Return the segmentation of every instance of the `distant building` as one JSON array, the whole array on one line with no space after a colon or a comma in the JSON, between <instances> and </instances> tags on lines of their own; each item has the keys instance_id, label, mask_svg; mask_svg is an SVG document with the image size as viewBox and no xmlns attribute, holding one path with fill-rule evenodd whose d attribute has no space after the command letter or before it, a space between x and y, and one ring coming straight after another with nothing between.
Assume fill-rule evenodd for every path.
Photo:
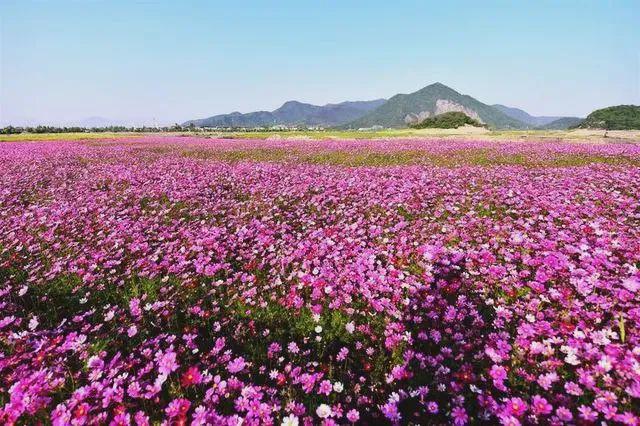
<instances>
[{"instance_id":1,"label":"distant building","mask_svg":"<svg viewBox=\"0 0 640 426\"><path fill-rule=\"evenodd\" d=\"M364 128L359 128L356 130L361 131L374 131L383 130L384 128L383 126L379 125L375 125L370 127Z\"/></svg>"}]
</instances>

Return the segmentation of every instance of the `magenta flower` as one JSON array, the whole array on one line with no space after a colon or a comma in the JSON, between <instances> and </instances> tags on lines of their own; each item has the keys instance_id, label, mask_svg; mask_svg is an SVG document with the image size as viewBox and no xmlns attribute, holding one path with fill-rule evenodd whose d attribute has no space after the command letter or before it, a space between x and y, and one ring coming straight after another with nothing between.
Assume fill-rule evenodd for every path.
<instances>
[{"instance_id":1,"label":"magenta flower","mask_svg":"<svg viewBox=\"0 0 640 426\"><path fill-rule=\"evenodd\" d=\"M624 288L633 293L639 292L640 288L640 281L637 277L633 277L625 280L624 280L622 284Z\"/></svg>"},{"instance_id":2,"label":"magenta flower","mask_svg":"<svg viewBox=\"0 0 640 426\"><path fill-rule=\"evenodd\" d=\"M167 375L178 369L178 364L176 361L177 354L171 350L165 352L159 352L156 356L156 361L158 368L159 373L163 375Z\"/></svg>"},{"instance_id":3,"label":"magenta flower","mask_svg":"<svg viewBox=\"0 0 640 426\"><path fill-rule=\"evenodd\" d=\"M352 409L347 412L346 416L349 422L354 423L356 423L360 418L360 416L358 410L354 409Z\"/></svg>"},{"instance_id":4,"label":"magenta flower","mask_svg":"<svg viewBox=\"0 0 640 426\"><path fill-rule=\"evenodd\" d=\"M507 376L506 370L501 366L497 365L493 365L490 370L489 374L493 381L494 386L500 390L507 390L503 382L506 380Z\"/></svg>"},{"instance_id":5,"label":"magenta flower","mask_svg":"<svg viewBox=\"0 0 640 426\"><path fill-rule=\"evenodd\" d=\"M181 382L182 386L187 387L201 383L202 379L200 372L197 367L191 366L181 377Z\"/></svg>"},{"instance_id":6,"label":"magenta flower","mask_svg":"<svg viewBox=\"0 0 640 426\"><path fill-rule=\"evenodd\" d=\"M451 417L453 421L453 424L459 426L466 425L468 422L469 418L467 414L465 409L461 407L456 407L452 410L451 415Z\"/></svg>"},{"instance_id":7,"label":"magenta flower","mask_svg":"<svg viewBox=\"0 0 640 426\"><path fill-rule=\"evenodd\" d=\"M188 400L183 398L177 398L170 402L165 410L166 415L171 419L178 417L185 417L192 403Z\"/></svg>"},{"instance_id":8,"label":"magenta flower","mask_svg":"<svg viewBox=\"0 0 640 426\"><path fill-rule=\"evenodd\" d=\"M564 407L558 407L556 410L556 414L561 421L567 422L571 421L573 418L571 411Z\"/></svg>"},{"instance_id":9,"label":"magenta flower","mask_svg":"<svg viewBox=\"0 0 640 426\"><path fill-rule=\"evenodd\" d=\"M548 403L548 402L545 398L538 395L534 395L531 404L531 408L534 414L539 416L544 415L550 414L553 409L552 405Z\"/></svg>"},{"instance_id":10,"label":"magenta flower","mask_svg":"<svg viewBox=\"0 0 640 426\"><path fill-rule=\"evenodd\" d=\"M245 361L243 357L238 357L233 360L227 365L227 369L230 373L235 374L240 372L244 369L246 365Z\"/></svg>"},{"instance_id":11,"label":"magenta flower","mask_svg":"<svg viewBox=\"0 0 640 426\"><path fill-rule=\"evenodd\" d=\"M329 395L331 392L333 388L331 383L329 380L325 380L321 382L320 382L318 390L319 395L320 394Z\"/></svg>"},{"instance_id":12,"label":"magenta flower","mask_svg":"<svg viewBox=\"0 0 640 426\"><path fill-rule=\"evenodd\" d=\"M527 410L527 404L520 398L515 397L508 399L505 403L505 408L508 414L512 415L516 417L521 417Z\"/></svg>"}]
</instances>

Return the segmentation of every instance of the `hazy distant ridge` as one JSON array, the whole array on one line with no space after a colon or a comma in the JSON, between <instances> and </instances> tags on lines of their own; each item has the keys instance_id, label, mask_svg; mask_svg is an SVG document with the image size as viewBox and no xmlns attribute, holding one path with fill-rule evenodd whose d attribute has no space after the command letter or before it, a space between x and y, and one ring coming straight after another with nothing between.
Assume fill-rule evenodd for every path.
<instances>
[{"instance_id":1,"label":"hazy distant ridge","mask_svg":"<svg viewBox=\"0 0 640 426\"><path fill-rule=\"evenodd\" d=\"M183 125L188 126L192 124L199 127L265 127L277 125L297 125L334 127L356 119L384 103L386 99L378 99L370 101L349 101L336 104L328 104L321 106L295 101L287 101L279 108L273 111L261 111L246 113L235 112L228 114L222 114L202 119L186 121Z\"/></svg>"},{"instance_id":2,"label":"hazy distant ridge","mask_svg":"<svg viewBox=\"0 0 640 426\"><path fill-rule=\"evenodd\" d=\"M493 105L493 107L499 110L505 114L513 118L530 125L536 127L543 126L564 117L556 116L533 116L521 109L498 104Z\"/></svg>"},{"instance_id":3,"label":"hazy distant ridge","mask_svg":"<svg viewBox=\"0 0 640 426\"><path fill-rule=\"evenodd\" d=\"M568 128L579 124L584 119L577 117L551 116L532 116L522 109L496 104L492 106L505 114L511 117L527 124L534 128L541 129L560 130Z\"/></svg>"}]
</instances>

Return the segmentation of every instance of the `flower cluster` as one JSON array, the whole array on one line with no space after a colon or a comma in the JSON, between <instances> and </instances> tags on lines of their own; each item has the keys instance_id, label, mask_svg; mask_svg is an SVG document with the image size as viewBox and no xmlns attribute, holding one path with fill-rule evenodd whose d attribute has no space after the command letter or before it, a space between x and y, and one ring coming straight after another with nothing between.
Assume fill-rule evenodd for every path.
<instances>
[{"instance_id":1,"label":"flower cluster","mask_svg":"<svg viewBox=\"0 0 640 426\"><path fill-rule=\"evenodd\" d=\"M244 141L149 137L115 141L18 143L0 143L0 423L104 424L268 424L301 425L432 423L568 424L604 422L637 425L640 419L640 147L632 145L403 140L387 141Z\"/></svg>"}]
</instances>

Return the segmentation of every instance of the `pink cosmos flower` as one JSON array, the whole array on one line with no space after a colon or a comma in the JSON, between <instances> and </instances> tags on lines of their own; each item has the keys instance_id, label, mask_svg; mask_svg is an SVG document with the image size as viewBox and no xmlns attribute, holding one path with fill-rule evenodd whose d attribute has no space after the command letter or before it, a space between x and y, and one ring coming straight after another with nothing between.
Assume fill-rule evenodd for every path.
<instances>
[{"instance_id":1,"label":"pink cosmos flower","mask_svg":"<svg viewBox=\"0 0 640 426\"><path fill-rule=\"evenodd\" d=\"M83 424L87 419L87 417L89 413L90 408L89 404L85 403L83 403L79 405L73 410L73 414L74 422L75 422L79 424Z\"/></svg>"},{"instance_id":2,"label":"pink cosmos flower","mask_svg":"<svg viewBox=\"0 0 640 426\"><path fill-rule=\"evenodd\" d=\"M494 386L500 390L507 390L503 382L507 377L507 373L504 367L497 365L493 365L488 373L493 380Z\"/></svg>"},{"instance_id":3,"label":"pink cosmos flower","mask_svg":"<svg viewBox=\"0 0 640 426\"><path fill-rule=\"evenodd\" d=\"M344 347L342 347L339 352L335 359L338 361L344 361L347 357L349 352L348 348Z\"/></svg>"},{"instance_id":4,"label":"pink cosmos flower","mask_svg":"<svg viewBox=\"0 0 640 426\"><path fill-rule=\"evenodd\" d=\"M625 279L622 284L624 288L633 293L638 292L640 289L640 280L636 277L630 277L632 278Z\"/></svg>"},{"instance_id":5,"label":"pink cosmos flower","mask_svg":"<svg viewBox=\"0 0 640 426\"><path fill-rule=\"evenodd\" d=\"M227 369L230 373L235 374L240 372L244 369L246 365L245 361L243 357L238 357L233 360L227 365Z\"/></svg>"},{"instance_id":6,"label":"pink cosmos flower","mask_svg":"<svg viewBox=\"0 0 640 426\"><path fill-rule=\"evenodd\" d=\"M288 349L290 353L295 354L299 353L299 349L297 344L294 342L290 342L288 345Z\"/></svg>"},{"instance_id":7,"label":"pink cosmos flower","mask_svg":"<svg viewBox=\"0 0 640 426\"><path fill-rule=\"evenodd\" d=\"M134 419L136 426L149 426L150 424L149 418L143 411L139 411L134 415Z\"/></svg>"},{"instance_id":8,"label":"pink cosmos flower","mask_svg":"<svg viewBox=\"0 0 640 426\"><path fill-rule=\"evenodd\" d=\"M395 402L390 401L385 404L381 406L381 410L384 416L388 419L393 422L398 422L402 417L398 410L398 408Z\"/></svg>"},{"instance_id":9,"label":"pink cosmos flower","mask_svg":"<svg viewBox=\"0 0 640 426\"><path fill-rule=\"evenodd\" d=\"M202 379L200 372L197 367L193 366L183 373L181 378L181 382L182 386L187 387L201 383Z\"/></svg>"},{"instance_id":10,"label":"pink cosmos flower","mask_svg":"<svg viewBox=\"0 0 640 426\"><path fill-rule=\"evenodd\" d=\"M333 387L330 381L328 380L323 380L319 385L318 393L321 394L328 395L332 392Z\"/></svg>"},{"instance_id":11,"label":"pink cosmos flower","mask_svg":"<svg viewBox=\"0 0 640 426\"><path fill-rule=\"evenodd\" d=\"M539 395L534 395L531 404L531 408L534 414L539 416L542 415L546 415L551 413L553 409L552 405L548 403L548 401L543 397Z\"/></svg>"},{"instance_id":12,"label":"pink cosmos flower","mask_svg":"<svg viewBox=\"0 0 640 426\"><path fill-rule=\"evenodd\" d=\"M558 407L556 410L556 414L561 421L567 422L571 421L573 418L573 416L570 410L569 410L565 407Z\"/></svg>"},{"instance_id":13,"label":"pink cosmos flower","mask_svg":"<svg viewBox=\"0 0 640 426\"><path fill-rule=\"evenodd\" d=\"M456 407L451 411L451 416L453 420L454 425L458 426L462 426L467 424L469 418L465 409L461 407Z\"/></svg>"},{"instance_id":14,"label":"pink cosmos flower","mask_svg":"<svg viewBox=\"0 0 640 426\"><path fill-rule=\"evenodd\" d=\"M158 368L159 373L163 375L167 375L178 369L178 364L176 360L176 353L171 350L166 351L168 352L159 352L156 356L156 361Z\"/></svg>"},{"instance_id":15,"label":"pink cosmos flower","mask_svg":"<svg viewBox=\"0 0 640 426\"><path fill-rule=\"evenodd\" d=\"M188 400L183 398L177 398L170 402L165 410L165 412L169 418L182 417L186 415L192 403Z\"/></svg>"},{"instance_id":16,"label":"pink cosmos flower","mask_svg":"<svg viewBox=\"0 0 640 426\"><path fill-rule=\"evenodd\" d=\"M555 383L558 379L558 375L554 372L550 372L552 373L547 373L543 374L538 377L538 383L543 389L548 390L550 389L554 382Z\"/></svg>"},{"instance_id":17,"label":"pink cosmos flower","mask_svg":"<svg viewBox=\"0 0 640 426\"><path fill-rule=\"evenodd\" d=\"M356 423L359 420L360 416L358 410L354 409L352 409L348 411L346 415L347 419L352 423Z\"/></svg>"},{"instance_id":18,"label":"pink cosmos flower","mask_svg":"<svg viewBox=\"0 0 640 426\"><path fill-rule=\"evenodd\" d=\"M114 418L110 421L109 425L112 426L127 426L131 424L131 417L129 413L119 413L114 416Z\"/></svg>"},{"instance_id":19,"label":"pink cosmos flower","mask_svg":"<svg viewBox=\"0 0 640 426\"><path fill-rule=\"evenodd\" d=\"M515 397L508 399L505 403L505 407L507 412L512 415L518 417L522 416L527 410L527 404L520 398Z\"/></svg>"},{"instance_id":20,"label":"pink cosmos flower","mask_svg":"<svg viewBox=\"0 0 640 426\"><path fill-rule=\"evenodd\" d=\"M522 424L521 423L516 417L508 415L501 415L499 416L500 424L503 426L519 426Z\"/></svg>"},{"instance_id":21,"label":"pink cosmos flower","mask_svg":"<svg viewBox=\"0 0 640 426\"><path fill-rule=\"evenodd\" d=\"M568 393L572 395L579 396L583 394L583 392L579 385L574 382L567 382L565 385L565 389Z\"/></svg>"}]
</instances>

